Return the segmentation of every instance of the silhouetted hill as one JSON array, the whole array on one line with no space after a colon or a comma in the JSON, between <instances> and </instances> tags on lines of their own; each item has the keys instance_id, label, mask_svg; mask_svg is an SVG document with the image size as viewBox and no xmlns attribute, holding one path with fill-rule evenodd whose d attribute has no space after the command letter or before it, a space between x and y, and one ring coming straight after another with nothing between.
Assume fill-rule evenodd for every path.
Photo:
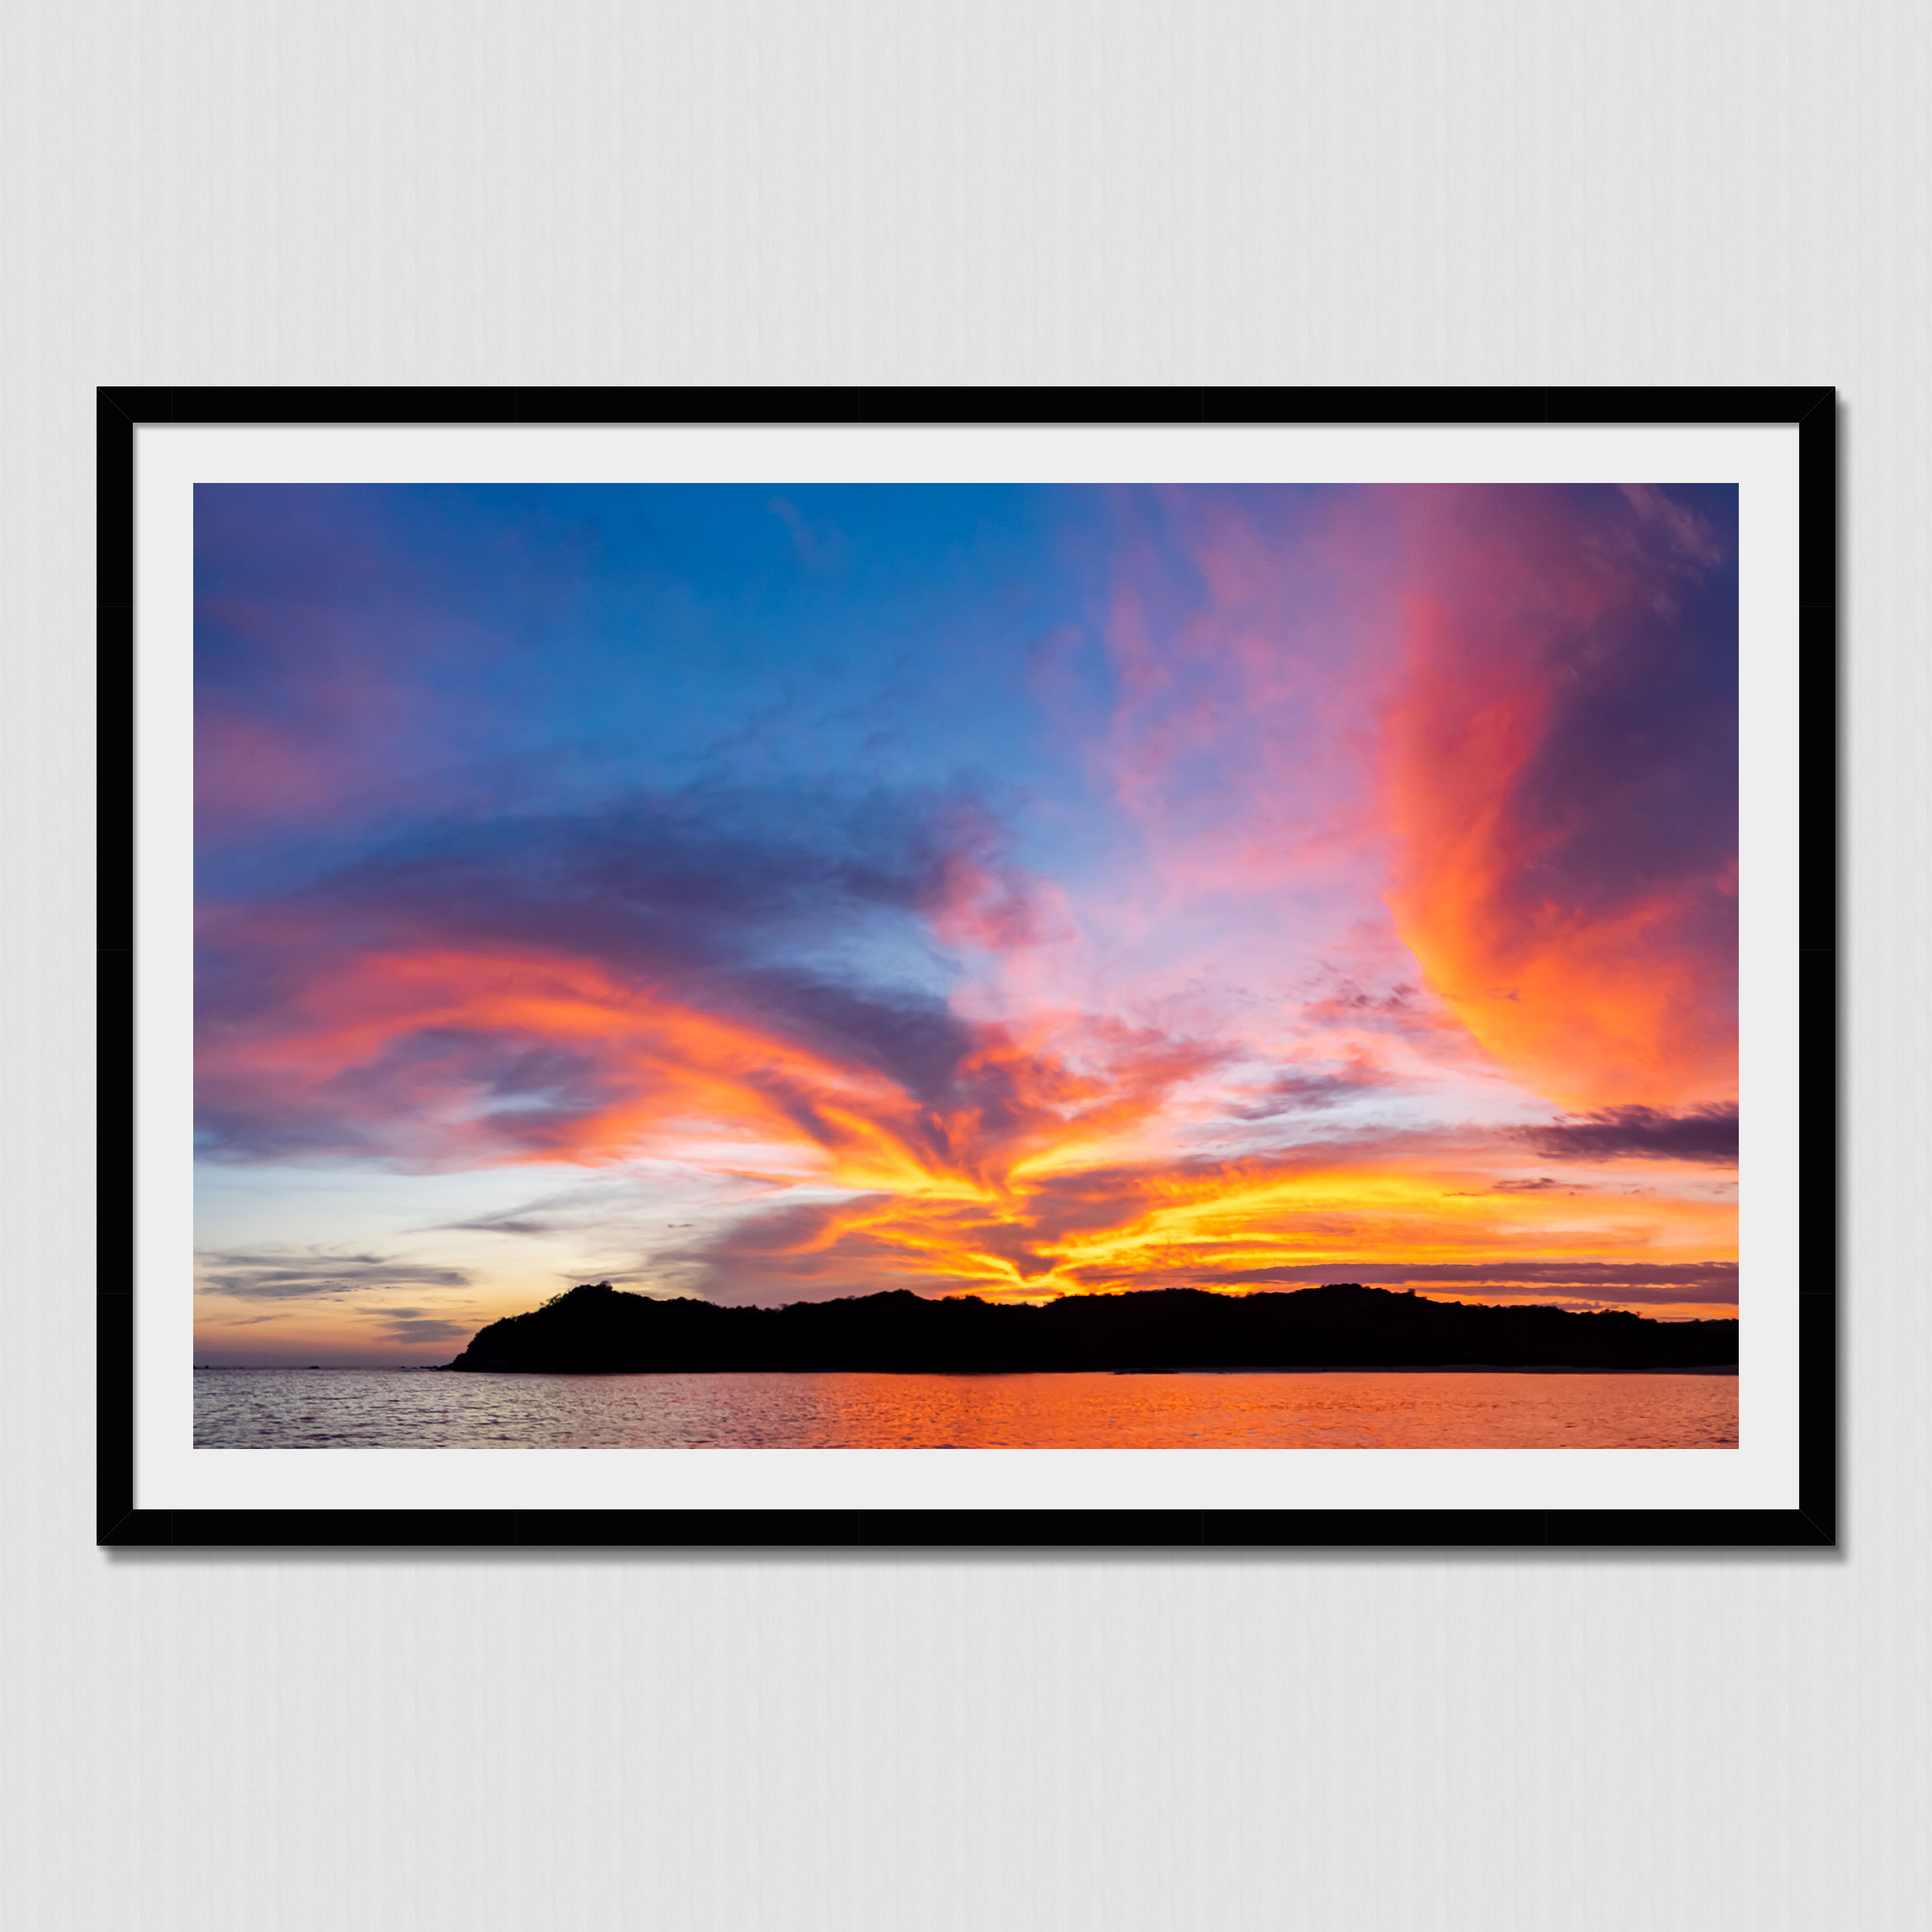
<instances>
[{"instance_id":1,"label":"silhouetted hill","mask_svg":"<svg viewBox=\"0 0 1932 1932\"><path fill-rule=\"evenodd\" d=\"M776 1308L729 1307L697 1299L657 1300L597 1285L579 1286L530 1312L482 1329L450 1367L464 1371L602 1372L712 1370L884 1370L910 1372L1478 1365L1624 1369L1735 1364L1738 1326L1734 1319L1663 1323L1624 1312L1570 1313L1550 1306L1460 1305L1345 1282L1290 1292L1233 1296L1182 1288L1066 1298L1039 1306L920 1297L905 1291Z\"/></svg>"}]
</instances>

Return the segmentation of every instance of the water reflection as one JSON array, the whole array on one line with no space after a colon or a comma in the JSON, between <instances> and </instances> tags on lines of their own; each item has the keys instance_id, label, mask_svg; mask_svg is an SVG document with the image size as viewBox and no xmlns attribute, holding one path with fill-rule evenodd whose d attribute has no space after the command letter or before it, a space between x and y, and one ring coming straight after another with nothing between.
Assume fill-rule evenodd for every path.
<instances>
[{"instance_id":1,"label":"water reflection","mask_svg":"<svg viewBox=\"0 0 1932 1932\"><path fill-rule=\"evenodd\" d=\"M207 1448L1727 1448L1738 1445L1737 1379L1734 1375L1371 1372L970 1375L715 1373L608 1376L454 1375L354 1370L197 1370L195 1443Z\"/></svg>"}]
</instances>

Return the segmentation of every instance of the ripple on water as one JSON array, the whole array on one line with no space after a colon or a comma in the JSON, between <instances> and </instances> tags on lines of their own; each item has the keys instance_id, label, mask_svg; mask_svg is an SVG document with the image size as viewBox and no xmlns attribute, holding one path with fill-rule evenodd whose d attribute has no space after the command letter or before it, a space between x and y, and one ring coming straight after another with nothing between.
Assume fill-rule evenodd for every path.
<instances>
[{"instance_id":1,"label":"ripple on water","mask_svg":"<svg viewBox=\"0 0 1932 1932\"><path fill-rule=\"evenodd\" d=\"M1598 1374L1344 1371L976 1375L731 1372L603 1376L446 1374L370 1370L196 1370L196 1446L214 1448L1735 1448L1738 1442L1737 1378L1730 1374Z\"/></svg>"}]
</instances>

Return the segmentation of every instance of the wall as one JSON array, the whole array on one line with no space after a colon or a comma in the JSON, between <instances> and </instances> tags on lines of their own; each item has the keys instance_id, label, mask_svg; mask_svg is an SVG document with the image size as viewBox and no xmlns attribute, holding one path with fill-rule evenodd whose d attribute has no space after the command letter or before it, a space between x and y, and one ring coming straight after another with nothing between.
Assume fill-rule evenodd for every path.
<instances>
[{"instance_id":1,"label":"wall","mask_svg":"<svg viewBox=\"0 0 1932 1932\"><path fill-rule=\"evenodd\" d=\"M1532 1928L1918 1927L1928 1915L1926 1128L1927 261L1928 16L1909 4L1483 4L680 0L656 4L16 0L0 26L0 411L7 1102L0 1124L12 1370L0 1408L0 1910L34 1932L710 1928ZM766 1557L102 1554L90 1545L87 850L92 386L97 382L1837 382L1845 395L1851 971L1846 1546L1838 1555Z\"/></svg>"}]
</instances>

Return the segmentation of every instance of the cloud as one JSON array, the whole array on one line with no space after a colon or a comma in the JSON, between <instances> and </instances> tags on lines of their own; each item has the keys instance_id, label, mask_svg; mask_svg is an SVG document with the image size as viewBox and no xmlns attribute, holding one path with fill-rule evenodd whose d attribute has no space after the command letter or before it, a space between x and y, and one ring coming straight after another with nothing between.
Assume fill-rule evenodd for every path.
<instances>
[{"instance_id":1,"label":"cloud","mask_svg":"<svg viewBox=\"0 0 1932 1932\"><path fill-rule=\"evenodd\" d=\"M1340 1271L1334 1264L1273 1268L1226 1277L1223 1284L1253 1288L1294 1286L1345 1279L1366 1285L1455 1291L1482 1291L1555 1300L1564 1291L1582 1292L1612 1304L1736 1305L1739 1275L1735 1262L1712 1261L1666 1264L1498 1260L1454 1264L1361 1263Z\"/></svg>"},{"instance_id":2,"label":"cloud","mask_svg":"<svg viewBox=\"0 0 1932 1932\"><path fill-rule=\"evenodd\" d=\"M1528 1178L1504 1178L1486 1188L1465 1191L1466 1198L1518 1195L1539 1195L1558 1193L1568 1196L1600 1191L1591 1184L1545 1177Z\"/></svg>"},{"instance_id":3,"label":"cloud","mask_svg":"<svg viewBox=\"0 0 1932 1932\"><path fill-rule=\"evenodd\" d=\"M1408 531L1404 674L1382 727L1389 814L1397 844L1390 904L1430 986L1498 1060L1566 1106L1672 1106L1729 1096L1736 1081L1737 648L1734 490L1550 490L1503 487L1395 493Z\"/></svg>"},{"instance_id":4,"label":"cloud","mask_svg":"<svg viewBox=\"0 0 1932 1932\"><path fill-rule=\"evenodd\" d=\"M970 800L922 795L788 796L707 790L586 813L420 830L385 853L265 903L217 905L204 911L199 977L204 1013L199 1075L203 1156L226 1161L326 1156L478 1163L576 1148L582 1126L680 1084L672 1065L736 1060L738 1084L759 1089L758 1110L822 1142L827 1099L849 1110L868 1083L901 1096L908 1110L1011 1108L1010 1058L998 1033L962 1022L946 1002L934 931L952 922L976 946L1020 944L1030 930L1024 879L1000 857L999 830Z\"/></svg>"},{"instance_id":5,"label":"cloud","mask_svg":"<svg viewBox=\"0 0 1932 1932\"><path fill-rule=\"evenodd\" d=\"M817 528L810 523L798 505L788 498L775 496L768 500L767 507L787 527L796 557L808 569L820 572L835 572L843 566L848 554L845 542L836 526L827 523Z\"/></svg>"},{"instance_id":6,"label":"cloud","mask_svg":"<svg viewBox=\"0 0 1932 1932\"><path fill-rule=\"evenodd\" d=\"M1291 487L1256 491L1175 489L1122 495L1106 634L1117 701L1097 754L1118 808L1142 836L1144 883L1158 904L1252 904L1257 896L1311 905L1334 893L1353 900L1374 877L1374 692L1388 662L1388 563L1382 512L1367 494Z\"/></svg>"},{"instance_id":7,"label":"cloud","mask_svg":"<svg viewBox=\"0 0 1932 1932\"><path fill-rule=\"evenodd\" d=\"M1624 1259L1668 1227L1679 1240L1702 1234L1721 1253L1732 1238L1730 1210L1719 1204L1660 1205L1622 1190L1582 1187L1471 1188L1467 1165L1474 1151L1442 1136L1347 1136L1240 1158L1168 1157L1018 1176L999 1192L913 1195L889 1191L782 1201L652 1258L656 1268L715 1300L772 1303L906 1287L1012 1298L1172 1285L1237 1289L1288 1282L1520 1282L1644 1291L1657 1300L1735 1297L1733 1263Z\"/></svg>"},{"instance_id":8,"label":"cloud","mask_svg":"<svg viewBox=\"0 0 1932 1932\"><path fill-rule=\"evenodd\" d=\"M370 1310L380 1319L384 1339L402 1343L422 1343L454 1342L466 1340L476 1331L476 1322L459 1322L428 1316L415 1310L400 1310L392 1311Z\"/></svg>"},{"instance_id":9,"label":"cloud","mask_svg":"<svg viewBox=\"0 0 1932 1932\"><path fill-rule=\"evenodd\" d=\"M1325 1021L1355 1029L1406 1034L1434 1030L1442 1023L1414 986L1401 983L1384 992L1370 992L1345 979L1329 994L1306 1004L1300 1010L1304 1021Z\"/></svg>"},{"instance_id":10,"label":"cloud","mask_svg":"<svg viewBox=\"0 0 1932 1932\"><path fill-rule=\"evenodd\" d=\"M1640 1106L1600 1109L1550 1124L1514 1130L1516 1136L1546 1158L1586 1162L1642 1158L1736 1165L1738 1146L1738 1116L1736 1106L1713 1104L1676 1113Z\"/></svg>"},{"instance_id":11,"label":"cloud","mask_svg":"<svg viewBox=\"0 0 1932 1932\"><path fill-rule=\"evenodd\" d=\"M1400 1084L1360 1049L1350 1052L1338 1070L1310 1071L1298 1066L1276 1072L1256 1098L1231 1110L1231 1118L1246 1120L1261 1120L1331 1109L1369 1094L1390 1090Z\"/></svg>"},{"instance_id":12,"label":"cloud","mask_svg":"<svg viewBox=\"0 0 1932 1932\"><path fill-rule=\"evenodd\" d=\"M267 904L214 908L203 922L206 1008L198 1067L204 1157L220 1161L359 1157L420 1169L561 1160L596 1165L668 1150L716 1172L739 1168L856 1188L998 1187L1026 1160L1106 1144L1156 1118L1172 1093L1230 1058L1226 1045L1103 1013L971 1018L947 1003L935 934L953 924L978 948L1030 944L1025 879L1002 859L1000 833L971 800L922 794L854 799L711 793L570 816L470 824L416 838ZM467 1221L470 1231L536 1234L556 1225L549 1214L519 1211Z\"/></svg>"},{"instance_id":13,"label":"cloud","mask_svg":"<svg viewBox=\"0 0 1932 1932\"><path fill-rule=\"evenodd\" d=\"M1727 1289L1735 1298L1738 1264L1729 1261L1688 1261L1676 1263L1600 1262L1570 1260L1520 1260L1501 1258L1447 1264L1396 1261L1359 1264L1348 1278L1370 1285L1400 1282L1444 1284L1548 1284L1577 1287L1714 1287ZM1250 1270L1238 1277L1244 1282L1336 1280L1332 1262Z\"/></svg>"},{"instance_id":14,"label":"cloud","mask_svg":"<svg viewBox=\"0 0 1932 1932\"><path fill-rule=\"evenodd\" d=\"M562 1223L511 1216L501 1216L436 1224L438 1231L470 1232L502 1234L520 1236L542 1236L556 1231Z\"/></svg>"},{"instance_id":15,"label":"cloud","mask_svg":"<svg viewBox=\"0 0 1932 1932\"><path fill-rule=\"evenodd\" d=\"M339 1299L374 1287L407 1285L446 1287L467 1286L470 1276L462 1270L394 1261L376 1256L312 1252L302 1256L222 1252L202 1256L201 1291L247 1300Z\"/></svg>"}]
</instances>

